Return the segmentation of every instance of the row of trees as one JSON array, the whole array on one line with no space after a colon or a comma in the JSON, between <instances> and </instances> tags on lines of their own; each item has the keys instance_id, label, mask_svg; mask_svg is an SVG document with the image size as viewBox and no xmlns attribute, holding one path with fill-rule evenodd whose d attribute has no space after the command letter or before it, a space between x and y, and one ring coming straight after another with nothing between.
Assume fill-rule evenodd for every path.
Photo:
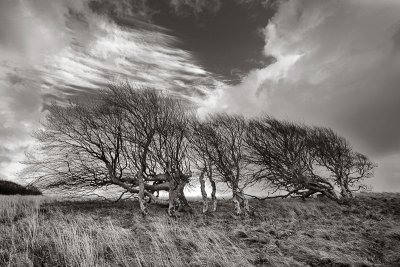
<instances>
[{"instance_id":1,"label":"row of trees","mask_svg":"<svg viewBox=\"0 0 400 267\"><path fill-rule=\"evenodd\" d=\"M244 189L255 184L261 184L263 190L274 193L272 197L307 197L320 193L336 201L341 200L334 190L339 187L342 197L352 197L352 190L359 190L363 179L372 176L374 165L364 155L354 152L347 140L327 128L305 126L272 118L267 116L250 119L237 115L215 114L201 120L197 117L191 104L183 99L157 90L134 88L128 84L110 87L99 94L98 98L84 103L71 103L67 105L52 105L43 126L35 135L40 143L40 149L28 162L28 172L36 177L36 184L41 187L73 190L83 192L115 185L137 197L143 214L147 213L146 202L165 203L171 216L177 209L191 211L183 190L192 178L192 171L198 174L204 203L203 212L209 210L204 178L210 179L212 190L212 211L216 210L216 183L225 183L231 190L237 214L250 212ZM158 191L165 191L169 193L168 201L158 198Z\"/></svg>"}]
</instances>

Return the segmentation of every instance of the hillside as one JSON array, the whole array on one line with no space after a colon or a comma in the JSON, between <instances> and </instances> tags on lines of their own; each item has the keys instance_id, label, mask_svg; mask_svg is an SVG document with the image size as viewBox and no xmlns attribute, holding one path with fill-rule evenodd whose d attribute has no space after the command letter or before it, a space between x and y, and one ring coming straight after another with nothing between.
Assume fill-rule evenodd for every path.
<instances>
[{"instance_id":1,"label":"hillside","mask_svg":"<svg viewBox=\"0 0 400 267\"><path fill-rule=\"evenodd\" d=\"M0 180L0 195L41 195L41 192L36 188L32 186L28 187L23 186L12 181Z\"/></svg>"},{"instance_id":2,"label":"hillside","mask_svg":"<svg viewBox=\"0 0 400 267\"><path fill-rule=\"evenodd\" d=\"M221 203L216 214L200 214L201 204L197 202L192 202L196 212L192 215L185 214L175 219L167 217L165 208L157 206L149 206L150 214L146 217L141 217L137 201L125 201L118 203L94 201L71 202L47 200L42 197L22 197L0 198L0 265L41 266L400 266L400 194L359 194L352 205L340 205L328 200L311 199L304 201L296 199L257 201L251 201L251 205L256 211L252 218L236 217L230 212L232 203L226 201Z\"/></svg>"}]
</instances>

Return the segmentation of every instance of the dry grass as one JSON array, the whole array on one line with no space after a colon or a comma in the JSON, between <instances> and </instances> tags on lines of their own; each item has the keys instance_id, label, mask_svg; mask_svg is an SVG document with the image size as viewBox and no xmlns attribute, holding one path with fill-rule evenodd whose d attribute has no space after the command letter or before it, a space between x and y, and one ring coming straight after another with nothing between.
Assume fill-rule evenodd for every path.
<instances>
[{"instance_id":1,"label":"dry grass","mask_svg":"<svg viewBox=\"0 0 400 267\"><path fill-rule=\"evenodd\" d=\"M76 202L65 202L52 201L42 197L0 197L0 266L377 266L400 266L400 194L369 194L358 196L354 204L347 206L340 206L329 201L313 200L286 200L254 201L250 203L256 210L255 216L250 218L235 218L230 212L232 203L226 201L219 207L220 211L214 214L200 215L201 203L193 203L197 214L172 219L168 217L164 208L154 206L150 207L151 214L144 219L139 213L137 202L127 201L119 203L110 203L94 201Z\"/></svg>"}]
</instances>

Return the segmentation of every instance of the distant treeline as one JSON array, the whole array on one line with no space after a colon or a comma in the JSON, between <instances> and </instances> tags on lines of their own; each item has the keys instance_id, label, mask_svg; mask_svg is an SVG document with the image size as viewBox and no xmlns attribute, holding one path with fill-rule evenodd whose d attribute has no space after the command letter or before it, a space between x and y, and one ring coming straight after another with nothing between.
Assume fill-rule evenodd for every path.
<instances>
[{"instance_id":1,"label":"distant treeline","mask_svg":"<svg viewBox=\"0 0 400 267\"><path fill-rule=\"evenodd\" d=\"M4 180L0 180L0 195L40 195L42 194L39 189L33 186L23 186L14 182Z\"/></svg>"},{"instance_id":2,"label":"distant treeline","mask_svg":"<svg viewBox=\"0 0 400 267\"><path fill-rule=\"evenodd\" d=\"M169 207L168 211L171 216L176 210L191 210L184 193L184 188L194 177L198 177L204 202L204 212L209 209L205 187L205 177L211 182L212 211L216 210L216 184L224 183L231 189L236 213L248 214L250 210L244 189L254 185L271 197L309 197L316 194L322 194L331 199L340 202L345 198L350 199L355 191L365 188L362 180L372 176L375 165L365 156L355 151L346 139L328 128L314 127L276 119L266 115L253 118L227 114L213 114L203 118L197 117L193 103L179 96L153 89L134 88L128 84L109 86L89 101L50 106L42 129L34 134L41 145L28 161L27 173L36 178L36 184L42 188L68 190L77 193L85 193L110 186L118 186L123 190L122 194L129 194L138 197L142 213L146 214L146 202L166 203ZM158 191L167 191L170 199L166 202L158 198Z\"/></svg>"}]
</instances>

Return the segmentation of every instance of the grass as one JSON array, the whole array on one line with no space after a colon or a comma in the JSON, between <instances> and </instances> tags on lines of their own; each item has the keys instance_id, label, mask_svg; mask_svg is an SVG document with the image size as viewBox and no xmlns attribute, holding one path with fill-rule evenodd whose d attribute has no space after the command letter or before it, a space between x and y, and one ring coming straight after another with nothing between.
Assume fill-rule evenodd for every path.
<instances>
[{"instance_id":1,"label":"grass","mask_svg":"<svg viewBox=\"0 0 400 267\"><path fill-rule=\"evenodd\" d=\"M150 215L144 218L140 215L137 203L133 201L125 201L118 203L95 201L72 202L51 200L41 196L20 196L0 197L0 266L380 266L400 266L400 194L365 194L357 197L352 205L340 206L328 200L319 200L315 199L304 201L291 199L283 200L251 201L251 205L256 211L254 216L249 218L235 217L231 212L233 204L229 202L222 202L215 214L201 214L201 202L191 202L196 212L192 215L186 215L173 219L167 216L165 208L156 206L149 207Z\"/></svg>"}]
</instances>

